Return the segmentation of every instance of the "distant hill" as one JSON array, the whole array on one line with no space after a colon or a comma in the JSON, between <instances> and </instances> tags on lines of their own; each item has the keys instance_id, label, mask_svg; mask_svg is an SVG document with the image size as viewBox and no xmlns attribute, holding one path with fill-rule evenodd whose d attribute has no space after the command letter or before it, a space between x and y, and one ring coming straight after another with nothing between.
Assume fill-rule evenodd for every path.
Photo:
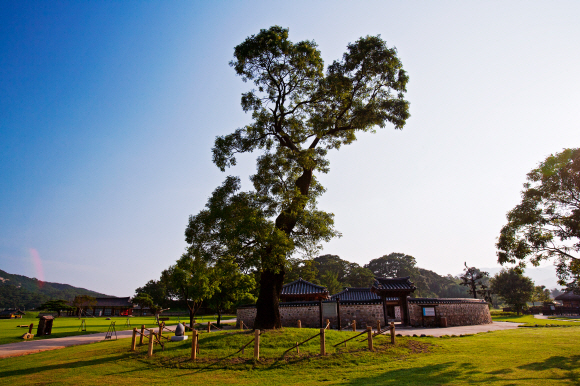
<instances>
[{"instance_id":1,"label":"distant hill","mask_svg":"<svg viewBox=\"0 0 580 386\"><path fill-rule=\"evenodd\" d=\"M10 274L0 269L0 308L24 308L29 309L37 307L46 301L56 299L73 300L76 295L88 295L96 297L106 297L108 296L94 291L76 287L66 284L47 282L42 282L35 278L30 278L22 275Z\"/></svg>"}]
</instances>

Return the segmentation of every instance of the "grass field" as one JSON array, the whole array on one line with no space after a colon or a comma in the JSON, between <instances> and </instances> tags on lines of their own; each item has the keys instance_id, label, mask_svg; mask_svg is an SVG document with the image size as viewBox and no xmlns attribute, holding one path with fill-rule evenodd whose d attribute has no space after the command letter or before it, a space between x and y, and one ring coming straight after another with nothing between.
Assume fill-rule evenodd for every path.
<instances>
[{"instance_id":1,"label":"grass field","mask_svg":"<svg viewBox=\"0 0 580 386\"><path fill-rule=\"evenodd\" d=\"M565 328L525 328L452 338L399 338L395 347L390 345L387 338L380 338L375 341L376 352L365 350L366 342L356 342L340 349L350 351L340 354L331 344L354 334L350 332L328 331L327 336L328 357L318 357L319 339L315 338L302 349L300 357L294 353L289 359L279 359L282 351L295 343L315 334L319 330L286 328L281 331L266 331L261 338L261 358L257 363L252 360L252 344L243 356L232 356L221 361L217 360L231 354L252 337L252 333L202 333L200 340L200 361L194 365L188 360L191 341L168 343L164 352L156 345L154 358L146 357L146 346L140 347L136 353L129 352L130 339L110 341L0 360L0 385L26 384L123 385L163 384L180 385L198 384L209 385L302 385L306 384L361 385L469 385L473 384L500 385L578 385L580 381L580 349L577 343L580 338L580 327Z\"/></svg>"},{"instance_id":2,"label":"grass field","mask_svg":"<svg viewBox=\"0 0 580 386\"><path fill-rule=\"evenodd\" d=\"M103 317L92 318L90 317L84 318L86 322L86 332L78 331L81 324L81 320L73 317L66 317L56 318L53 323L52 335L41 337L34 337L34 339L47 339L103 332L107 331L112 321L116 322L115 327L117 331L132 329L134 327L139 327L144 324L148 328L156 326L155 319L152 315L145 317L132 317L128 319L132 327L126 326L127 317L112 317L110 321ZM35 335L39 319L36 318L37 313L27 313L26 317L22 319L12 319L0 320L0 345L10 343L19 342L24 341L19 337L29 330L27 328L16 327L19 325L25 325L34 324L33 333ZM197 322L205 322L209 320L215 320L215 315L196 317ZM170 317L170 320L166 322L166 325L174 325L178 323L178 317ZM236 317L233 315L227 315L222 319L230 319ZM189 322L188 318L180 317L181 322Z\"/></svg>"},{"instance_id":3,"label":"grass field","mask_svg":"<svg viewBox=\"0 0 580 386\"><path fill-rule=\"evenodd\" d=\"M540 319L536 318L532 315L522 315L518 316L513 313L501 313L503 314L492 313L492 319L495 321L513 322L518 323L523 323L523 327L552 327L573 326L577 326L580 324L578 322L562 320L544 319Z\"/></svg>"}]
</instances>

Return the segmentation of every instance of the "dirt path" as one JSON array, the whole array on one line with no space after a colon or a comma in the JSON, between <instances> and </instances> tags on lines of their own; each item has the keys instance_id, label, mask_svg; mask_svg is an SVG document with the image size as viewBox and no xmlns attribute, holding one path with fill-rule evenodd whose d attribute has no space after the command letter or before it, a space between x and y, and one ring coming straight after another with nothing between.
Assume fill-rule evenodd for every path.
<instances>
[{"instance_id":1,"label":"dirt path","mask_svg":"<svg viewBox=\"0 0 580 386\"><path fill-rule=\"evenodd\" d=\"M93 334L81 335L50 339L41 339L0 345L0 358L19 356L50 350L60 349L65 347L93 343L102 341L105 339L106 333L97 333ZM117 331L117 339L132 338L132 330L125 330L123 331ZM171 331L175 330L176 326L167 326ZM234 322L237 320L232 318L228 323ZM216 323L214 320L212 323Z\"/></svg>"}]
</instances>

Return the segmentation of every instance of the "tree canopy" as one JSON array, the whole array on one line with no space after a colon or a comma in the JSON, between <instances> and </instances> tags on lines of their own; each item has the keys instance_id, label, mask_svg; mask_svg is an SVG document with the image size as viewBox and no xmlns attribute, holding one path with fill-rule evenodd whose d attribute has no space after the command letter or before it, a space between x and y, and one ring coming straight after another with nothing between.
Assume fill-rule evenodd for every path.
<instances>
[{"instance_id":1,"label":"tree canopy","mask_svg":"<svg viewBox=\"0 0 580 386\"><path fill-rule=\"evenodd\" d=\"M523 267L528 263L537 266L542 260L554 258L560 285L566 286L570 289L579 290L580 264L580 148L564 150L548 157L527 175L527 181L522 192L522 201L507 214L508 223L502 228L497 245L498 262L502 264L511 263Z\"/></svg>"},{"instance_id":2,"label":"tree canopy","mask_svg":"<svg viewBox=\"0 0 580 386\"><path fill-rule=\"evenodd\" d=\"M534 284L531 279L521 274L521 271L515 268L508 269L503 269L491 279L491 290L502 298L506 303L514 308L517 312L519 314L526 305L527 302L531 300L534 293Z\"/></svg>"},{"instance_id":3,"label":"tree canopy","mask_svg":"<svg viewBox=\"0 0 580 386\"><path fill-rule=\"evenodd\" d=\"M462 275L460 277L461 281L460 285L465 286L474 299L476 299L478 294L487 301L491 302L491 291L485 281L489 277L489 273L478 269L475 267L468 267L465 261L465 268Z\"/></svg>"},{"instance_id":4,"label":"tree canopy","mask_svg":"<svg viewBox=\"0 0 580 386\"><path fill-rule=\"evenodd\" d=\"M250 177L254 190L242 193L239 178L229 177L211 196L204 210L190 218L185 239L208 260L228 256L235 258L241 268L246 270L255 269L261 273L255 328L277 328L281 326L278 308L278 301L290 257L297 251L313 252L318 244L340 234L334 229L333 215L317 209L317 198L325 191L315 174L329 172L328 151L354 142L359 132L370 132L389 123L401 130L409 116L409 103L403 98L408 78L394 48L389 48L379 36L367 36L349 44L343 58L328 65L326 72L315 41L290 42L287 29L275 26L249 37L235 48L231 65L244 82L252 82L255 88L241 95L241 104L244 111L252 114L252 122L228 135L217 137L213 151L213 161L222 171L236 164L236 154L258 151L256 174Z\"/></svg>"}]
</instances>

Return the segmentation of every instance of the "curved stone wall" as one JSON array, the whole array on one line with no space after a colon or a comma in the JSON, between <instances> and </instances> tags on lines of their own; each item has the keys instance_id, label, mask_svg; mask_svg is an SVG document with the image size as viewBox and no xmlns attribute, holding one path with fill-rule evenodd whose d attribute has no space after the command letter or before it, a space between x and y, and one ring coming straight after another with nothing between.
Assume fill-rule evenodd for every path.
<instances>
[{"instance_id":1,"label":"curved stone wall","mask_svg":"<svg viewBox=\"0 0 580 386\"><path fill-rule=\"evenodd\" d=\"M411 326L417 327L421 326L430 327L439 327L441 324L441 317L447 318L447 326L458 326L488 324L492 323L491 315L486 301L479 299L451 298L413 298L409 299L409 314ZM430 308L435 308L435 316L423 316L423 307Z\"/></svg>"}]
</instances>

